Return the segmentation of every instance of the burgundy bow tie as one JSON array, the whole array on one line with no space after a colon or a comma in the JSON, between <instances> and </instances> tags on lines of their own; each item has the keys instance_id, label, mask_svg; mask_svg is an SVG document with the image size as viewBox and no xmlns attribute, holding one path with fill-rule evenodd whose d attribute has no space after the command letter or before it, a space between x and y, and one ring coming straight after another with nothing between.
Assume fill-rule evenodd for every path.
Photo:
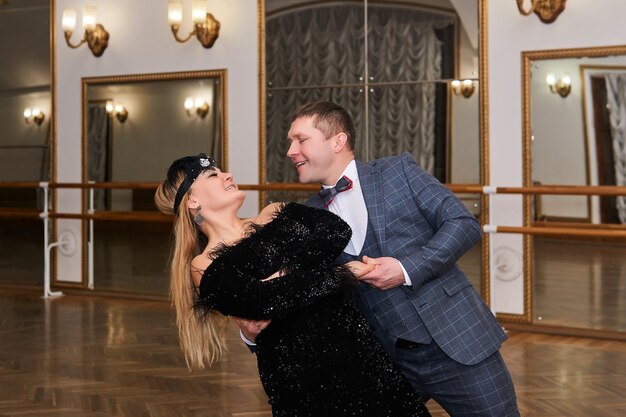
<instances>
[{"instance_id":1,"label":"burgundy bow tie","mask_svg":"<svg viewBox=\"0 0 626 417\"><path fill-rule=\"evenodd\" d=\"M343 176L337 183L334 187L328 188L322 188L319 193L319 195L323 200L327 208L329 206L337 194L351 189L353 184L352 180L346 176Z\"/></svg>"}]
</instances>

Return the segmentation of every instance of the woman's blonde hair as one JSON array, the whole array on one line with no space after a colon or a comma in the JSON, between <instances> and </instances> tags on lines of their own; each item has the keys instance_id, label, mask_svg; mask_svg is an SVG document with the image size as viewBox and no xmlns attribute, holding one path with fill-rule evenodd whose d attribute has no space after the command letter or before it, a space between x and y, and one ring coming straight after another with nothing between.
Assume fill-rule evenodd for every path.
<instances>
[{"instance_id":1,"label":"woman's blonde hair","mask_svg":"<svg viewBox=\"0 0 626 417\"><path fill-rule=\"evenodd\" d=\"M155 203L161 212L175 215L174 228L174 235L175 239L173 252L171 258L170 283L170 295L172 304L175 310L180 343L189 370L205 369L220 359L226 349L226 328L227 320L220 312L212 311L207 314L194 310L194 300L197 296L197 289L194 283L191 272L191 260L203 251L201 235L192 219L187 206L188 193L184 195L180 203L180 209L174 214L174 203L177 191L185 177L185 170L181 168L176 172L168 172L168 177L158 188L154 196Z\"/></svg>"}]
</instances>

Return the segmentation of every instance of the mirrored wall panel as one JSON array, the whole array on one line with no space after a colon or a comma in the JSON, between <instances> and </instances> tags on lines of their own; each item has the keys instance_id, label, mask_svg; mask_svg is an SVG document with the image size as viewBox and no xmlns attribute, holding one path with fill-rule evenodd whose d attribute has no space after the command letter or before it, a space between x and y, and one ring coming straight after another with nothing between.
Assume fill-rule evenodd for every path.
<instances>
[{"instance_id":1,"label":"mirrored wall panel","mask_svg":"<svg viewBox=\"0 0 626 417\"><path fill-rule=\"evenodd\" d=\"M553 185L625 185L626 171L622 172L625 166L622 161L623 139L619 137L621 118L620 100L626 75L626 56L608 56L535 60L532 65L531 102L532 150L532 180L534 184ZM626 205L614 197L567 197L541 196L536 203L536 216L538 220L593 223L626 223ZM555 154L559 159L559 164L554 163Z\"/></svg>"},{"instance_id":2,"label":"mirrored wall panel","mask_svg":"<svg viewBox=\"0 0 626 417\"><path fill-rule=\"evenodd\" d=\"M262 140L265 152L261 157L262 181L275 183L299 181L295 169L286 155L288 147L287 135L294 110L300 105L317 100L335 101L348 110L356 123L356 158L363 161L410 152L422 167L445 184L481 184L479 101L479 0L455 0L316 2L297 0L265 0L265 92L262 103L266 127ZM481 287L481 248L479 244L465 256L461 263L479 291ZM273 191L264 193L264 204L273 201L305 201L312 191ZM477 217L481 215L480 196L458 195Z\"/></svg>"},{"instance_id":3,"label":"mirrored wall panel","mask_svg":"<svg viewBox=\"0 0 626 417\"><path fill-rule=\"evenodd\" d=\"M293 112L298 105L317 100L332 100L345 107L354 118L357 132L356 158L365 161L406 152L412 153L423 168L445 183L480 183L480 150L478 98L478 1L433 0L425 2L312 2L276 0L266 0L265 90L266 146L264 180L271 182L297 182L296 172L286 158L286 136Z\"/></svg>"},{"instance_id":4,"label":"mirrored wall panel","mask_svg":"<svg viewBox=\"0 0 626 417\"><path fill-rule=\"evenodd\" d=\"M226 70L87 78L83 80L83 181L127 183L128 189L96 190L91 200L85 192L85 210L120 212L129 213L129 220L99 220L86 222L88 241L84 242L85 253L91 253L93 264L84 269L84 282L96 290L166 296L168 289L168 261L170 253L172 223L168 219L146 221L146 217L157 210L153 202L154 188L146 187L146 183L157 183L163 180L172 161L183 156L204 153L213 155L222 167L227 168L226 107Z\"/></svg>"},{"instance_id":5,"label":"mirrored wall panel","mask_svg":"<svg viewBox=\"0 0 626 417\"><path fill-rule=\"evenodd\" d=\"M160 182L164 177L167 169L173 160L183 156L203 152L214 156L222 166L226 166L226 144L224 134L224 85L225 71L203 71L197 72L94 78L83 79L83 91L84 181L107 182ZM141 190L118 190L108 193L98 193L94 209L123 211L149 209L141 206Z\"/></svg>"},{"instance_id":6,"label":"mirrored wall panel","mask_svg":"<svg viewBox=\"0 0 626 417\"><path fill-rule=\"evenodd\" d=\"M0 56L0 182L36 183L49 180L51 175L50 156L51 131L50 124L52 109L50 86L50 0L29 0L25 1L0 1ZM37 214L43 207L42 193L36 186L0 187L0 282L41 285L43 278L43 225ZM8 212L28 211L30 217L9 217ZM20 41L9 41L16 39L16 33Z\"/></svg>"},{"instance_id":7,"label":"mirrored wall panel","mask_svg":"<svg viewBox=\"0 0 626 417\"><path fill-rule=\"evenodd\" d=\"M562 185L583 186L626 185L626 122L626 47L600 47L587 49L531 53L528 99L530 104L529 135L525 138L531 182L536 185ZM626 242L621 238L561 236L533 237L532 242L532 256L534 323L607 331L626 332ZM529 209L531 225L574 228L581 230L626 230L626 196L569 196L537 195L531 200Z\"/></svg>"}]
</instances>

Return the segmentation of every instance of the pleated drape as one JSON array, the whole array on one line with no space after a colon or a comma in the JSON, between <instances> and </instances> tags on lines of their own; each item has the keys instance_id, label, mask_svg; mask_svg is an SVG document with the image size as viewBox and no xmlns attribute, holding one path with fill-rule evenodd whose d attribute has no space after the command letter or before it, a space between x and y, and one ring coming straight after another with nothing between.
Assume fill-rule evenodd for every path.
<instances>
[{"instance_id":1,"label":"pleated drape","mask_svg":"<svg viewBox=\"0 0 626 417\"><path fill-rule=\"evenodd\" d=\"M286 137L293 112L298 105L321 99L334 101L345 107L354 118L356 128L357 158L365 160L398 154L404 151L411 152L424 169L432 173L434 168L435 116L435 84L430 81L441 79L441 44L435 31L454 24L454 18L448 15L428 12L408 6L370 5L368 9L368 46L365 54L365 13L362 5L355 4L325 4L289 11L269 16L266 23L266 67L268 94L266 99L267 111L266 154L267 180L274 182L297 182L297 174L286 157L287 144Z\"/></svg>"},{"instance_id":2,"label":"pleated drape","mask_svg":"<svg viewBox=\"0 0 626 417\"><path fill-rule=\"evenodd\" d=\"M88 181L104 182L110 180L109 164L110 118L103 104L90 103L88 107L87 128L88 146L87 144L88 160ZM106 203L106 190L98 189L94 191L94 208L97 210L104 210L107 208Z\"/></svg>"},{"instance_id":3,"label":"pleated drape","mask_svg":"<svg viewBox=\"0 0 626 417\"><path fill-rule=\"evenodd\" d=\"M606 77L607 95L610 112L609 118L610 122L616 182L618 186L626 186L626 75L620 74L608 74ZM626 225L626 197L620 196L616 198L618 215L621 223Z\"/></svg>"}]
</instances>

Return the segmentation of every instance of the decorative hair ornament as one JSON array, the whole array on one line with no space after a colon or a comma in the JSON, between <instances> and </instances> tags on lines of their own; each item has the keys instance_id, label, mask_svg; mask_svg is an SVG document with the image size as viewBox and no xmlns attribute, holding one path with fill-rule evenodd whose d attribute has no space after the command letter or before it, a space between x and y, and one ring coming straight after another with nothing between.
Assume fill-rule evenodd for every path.
<instances>
[{"instance_id":1,"label":"decorative hair ornament","mask_svg":"<svg viewBox=\"0 0 626 417\"><path fill-rule=\"evenodd\" d=\"M174 200L173 209L176 214L177 212L183 197L186 194L193 183L202 172L209 170L214 170L218 167L214 158L203 153L196 156L189 156L181 158L173 162L168 171L167 176L167 182L174 183L179 171L184 168L185 173L185 177L178 189ZM199 225L204 219L200 215L200 219ZM195 216L198 217L199 213Z\"/></svg>"}]
</instances>

